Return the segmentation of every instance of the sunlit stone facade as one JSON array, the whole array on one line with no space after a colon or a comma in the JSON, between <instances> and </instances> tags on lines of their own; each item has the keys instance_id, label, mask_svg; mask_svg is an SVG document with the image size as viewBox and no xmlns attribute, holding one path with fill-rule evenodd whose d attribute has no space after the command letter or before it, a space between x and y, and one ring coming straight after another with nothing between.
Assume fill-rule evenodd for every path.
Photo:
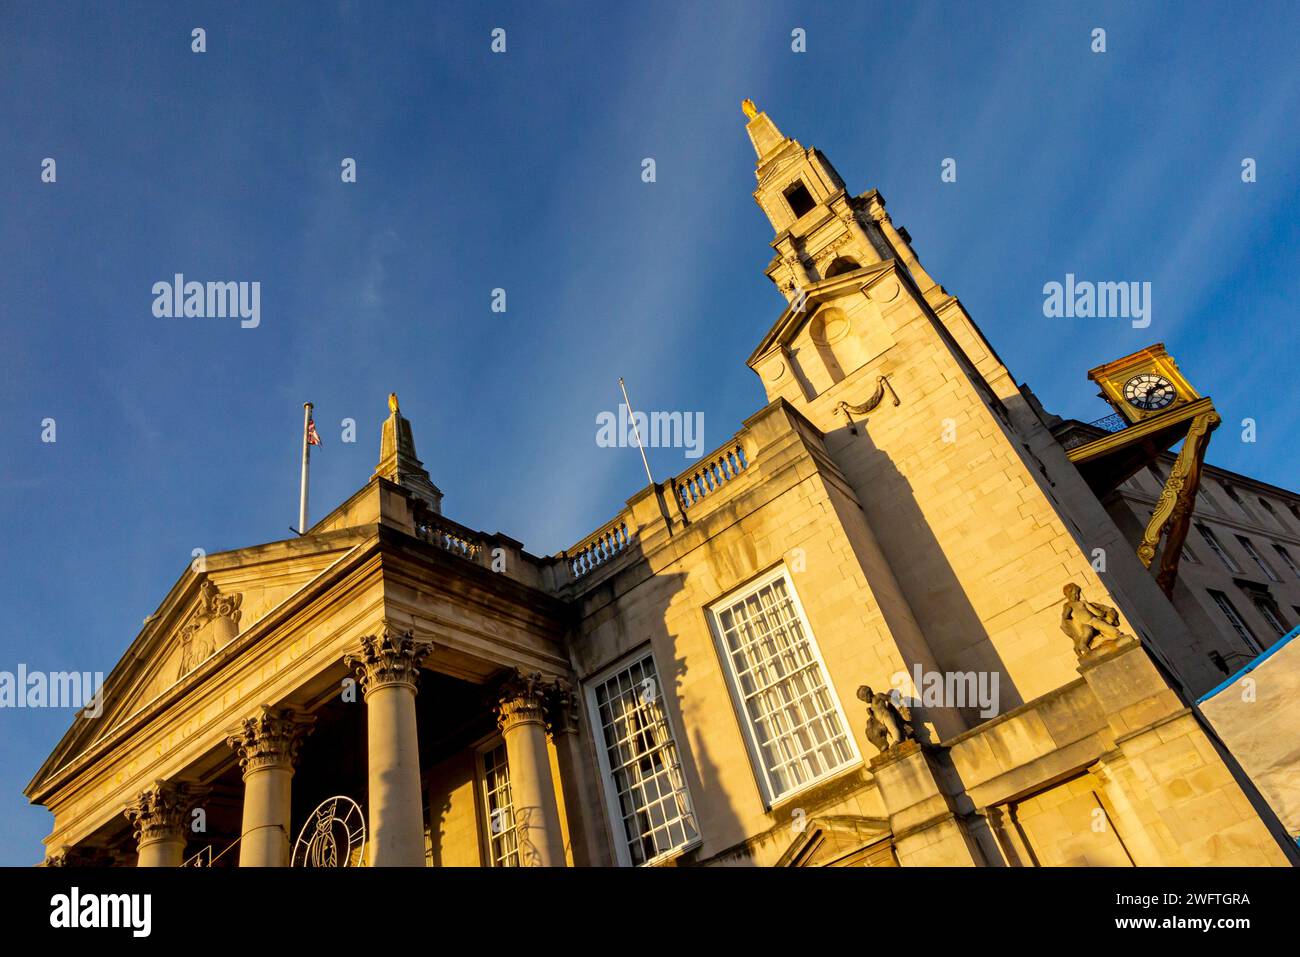
<instances>
[{"instance_id":1,"label":"sunlit stone facade","mask_svg":"<svg viewBox=\"0 0 1300 957\"><path fill-rule=\"evenodd\" d=\"M180 577L106 682L104 715L76 721L27 790L54 814L47 864L475 866L692 865L1283 865L1291 860L1286 835L1189 703L1268 643L1260 619L1256 644L1240 639L1204 592L1243 588L1202 578L1214 558L1191 532L1181 566L1164 555L1186 533L1201 460L1167 451L1199 427L1206 442L1218 421L1208 398L1183 394L1170 410L1112 431L1050 417L1011 375L957 300L929 276L876 190L853 196L825 157L784 136L768 116L745 104L757 162L756 200L772 224L774 255L765 271L787 304L748 359L768 400L693 469L637 491L607 524L560 554L536 557L508 536L467 529L443 514L443 493L474 476L419 461L412 427L395 403L383 429L379 466L366 484L300 537L213 554ZM359 807L366 844L312 842L315 808L340 795ZM1300 517L1291 493L1265 488L1280 524L1257 547L1273 560L1275 543L1300 559ZM1290 623L1300 612L1295 580L1278 555L1273 592ZM939 699L898 676L938 676Z\"/></svg>"}]
</instances>

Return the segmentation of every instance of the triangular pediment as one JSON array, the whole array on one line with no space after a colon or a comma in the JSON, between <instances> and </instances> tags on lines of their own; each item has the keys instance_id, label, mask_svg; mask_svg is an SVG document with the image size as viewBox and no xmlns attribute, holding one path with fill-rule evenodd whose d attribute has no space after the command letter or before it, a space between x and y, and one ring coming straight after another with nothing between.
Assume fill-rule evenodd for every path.
<instances>
[{"instance_id":1,"label":"triangular pediment","mask_svg":"<svg viewBox=\"0 0 1300 957\"><path fill-rule=\"evenodd\" d=\"M27 790L32 791L54 770L62 766L168 694L180 682L190 678L234 640L310 586L351 551L367 535L360 529L351 529L206 556L201 566L187 568L104 681L100 694L103 713L91 719L78 717Z\"/></svg>"},{"instance_id":2,"label":"triangular pediment","mask_svg":"<svg viewBox=\"0 0 1300 957\"><path fill-rule=\"evenodd\" d=\"M850 815L810 818L801 833L777 862L777 866L796 867L852 866L897 866L891 843L892 834L887 820Z\"/></svg>"},{"instance_id":3,"label":"triangular pediment","mask_svg":"<svg viewBox=\"0 0 1300 957\"><path fill-rule=\"evenodd\" d=\"M892 259L813 283L806 288L806 296L801 305L797 299L787 306L747 360L747 365L754 368L773 352L791 343L808 324L821 306L834 301L866 294L867 290L887 275L896 271L896 264Z\"/></svg>"}]
</instances>

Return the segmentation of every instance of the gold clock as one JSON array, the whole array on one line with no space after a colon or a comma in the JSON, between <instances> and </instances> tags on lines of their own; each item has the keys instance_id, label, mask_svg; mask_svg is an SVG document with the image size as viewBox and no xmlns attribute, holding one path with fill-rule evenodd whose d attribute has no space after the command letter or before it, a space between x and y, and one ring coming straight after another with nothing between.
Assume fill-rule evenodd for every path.
<instances>
[{"instance_id":1,"label":"gold clock","mask_svg":"<svg viewBox=\"0 0 1300 957\"><path fill-rule=\"evenodd\" d=\"M1132 354L1097 367L1087 375L1101 387L1101 397L1132 424L1202 398L1181 373L1176 362L1167 352L1163 344L1157 343Z\"/></svg>"},{"instance_id":2,"label":"gold clock","mask_svg":"<svg viewBox=\"0 0 1300 957\"><path fill-rule=\"evenodd\" d=\"M1138 409L1146 411L1157 411L1170 405L1177 398L1177 389L1166 377L1157 373L1141 373L1128 380L1123 389L1124 398L1130 404Z\"/></svg>"}]
</instances>

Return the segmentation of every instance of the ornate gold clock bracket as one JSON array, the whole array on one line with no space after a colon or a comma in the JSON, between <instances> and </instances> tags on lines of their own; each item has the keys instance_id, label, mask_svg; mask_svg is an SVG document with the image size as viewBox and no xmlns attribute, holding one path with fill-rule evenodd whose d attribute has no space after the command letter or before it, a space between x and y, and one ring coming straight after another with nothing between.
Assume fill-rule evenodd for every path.
<instances>
[{"instance_id":1,"label":"ornate gold clock bracket","mask_svg":"<svg viewBox=\"0 0 1300 957\"><path fill-rule=\"evenodd\" d=\"M1211 432L1222 422L1219 415L1212 407L1192 420L1182 447L1159 497L1138 549L1138 555L1145 567L1150 568L1163 532L1168 528L1164 549L1156 578L1158 584L1167 596L1171 595L1193 510L1205 453Z\"/></svg>"},{"instance_id":2,"label":"ornate gold clock bracket","mask_svg":"<svg viewBox=\"0 0 1300 957\"><path fill-rule=\"evenodd\" d=\"M866 415L875 410L881 404L887 389L892 398L892 403L895 407L900 405L900 400L890 383L887 375L880 375L877 379L876 389L866 402L859 405L852 405L844 401L838 403L835 410L835 414L844 414L847 420L850 432L858 434L857 426L853 419L853 415Z\"/></svg>"}]
</instances>

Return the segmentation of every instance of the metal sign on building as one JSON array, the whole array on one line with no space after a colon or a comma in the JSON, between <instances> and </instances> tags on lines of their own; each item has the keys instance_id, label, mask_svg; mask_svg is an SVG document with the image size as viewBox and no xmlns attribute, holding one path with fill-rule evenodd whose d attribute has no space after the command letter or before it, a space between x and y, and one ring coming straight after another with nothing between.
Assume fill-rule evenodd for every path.
<instances>
[{"instance_id":1,"label":"metal sign on building","mask_svg":"<svg viewBox=\"0 0 1300 957\"><path fill-rule=\"evenodd\" d=\"M348 797L340 795L325 799L311 814L298 835L292 854L291 867L334 868L364 866L364 858L366 835L364 816L358 804Z\"/></svg>"}]
</instances>

